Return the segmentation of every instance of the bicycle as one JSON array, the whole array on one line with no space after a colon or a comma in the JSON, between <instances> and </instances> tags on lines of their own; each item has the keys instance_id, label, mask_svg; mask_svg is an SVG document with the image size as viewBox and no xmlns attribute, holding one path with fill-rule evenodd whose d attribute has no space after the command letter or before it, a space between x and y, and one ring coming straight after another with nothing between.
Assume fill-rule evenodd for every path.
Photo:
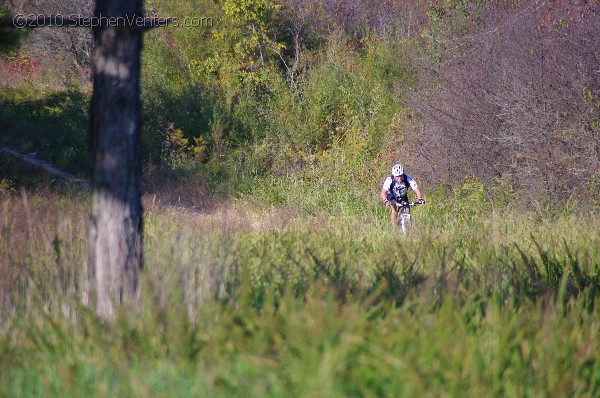
<instances>
[{"instance_id":1,"label":"bicycle","mask_svg":"<svg viewBox=\"0 0 600 398\"><path fill-rule=\"evenodd\" d=\"M396 203L396 211L398 212L397 225L405 236L409 235L410 231L414 228L411 220L410 208L418 205L423 203L415 202L408 202L404 201Z\"/></svg>"}]
</instances>

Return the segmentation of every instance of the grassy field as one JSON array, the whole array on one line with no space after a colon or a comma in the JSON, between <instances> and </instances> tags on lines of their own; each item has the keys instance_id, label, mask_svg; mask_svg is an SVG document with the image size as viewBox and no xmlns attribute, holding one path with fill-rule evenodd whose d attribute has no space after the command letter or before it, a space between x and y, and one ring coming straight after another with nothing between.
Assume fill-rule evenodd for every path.
<instances>
[{"instance_id":1,"label":"grassy field","mask_svg":"<svg viewBox=\"0 0 600 398\"><path fill-rule=\"evenodd\" d=\"M235 199L207 214L163 205L154 197L146 197L144 303L141 309L124 308L116 324L106 324L79 301L85 287L86 263L85 240L88 218L88 195L65 192L17 192L4 186L0 206L0 397L67 396L335 397L438 397L442 396L597 397L600 390L600 244L598 212L572 211L554 215L470 205L465 199L431 200L413 213L419 232L407 240L390 230L388 217L378 203L362 203L334 218L331 212L306 211L302 206L257 206Z\"/></svg>"}]
</instances>

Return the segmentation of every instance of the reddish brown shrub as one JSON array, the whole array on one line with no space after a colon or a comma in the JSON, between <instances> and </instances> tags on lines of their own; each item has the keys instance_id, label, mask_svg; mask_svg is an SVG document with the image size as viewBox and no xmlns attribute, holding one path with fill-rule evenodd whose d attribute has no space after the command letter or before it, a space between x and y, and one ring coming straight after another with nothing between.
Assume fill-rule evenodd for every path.
<instances>
[{"instance_id":1,"label":"reddish brown shrub","mask_svg":"<svg viewBox=\"0 0 600 398\"><path fill-rule=\"evenodd\" d=\"M490 8L479 27L473 25L467 35L440 42L441 50L420 61L422 89L411 104L422 113L415 163L434 182L462 180L465 176L475 176L484 180L505 179L525 192L531 200L551 199L561 201L571 196L587 198L597 196L600 167L600 49L594 39L600 36L599 1L587 2L588 8L581 9L570 2L546 2L532 1L515 8Z\"/></svg>"}]
</instances>

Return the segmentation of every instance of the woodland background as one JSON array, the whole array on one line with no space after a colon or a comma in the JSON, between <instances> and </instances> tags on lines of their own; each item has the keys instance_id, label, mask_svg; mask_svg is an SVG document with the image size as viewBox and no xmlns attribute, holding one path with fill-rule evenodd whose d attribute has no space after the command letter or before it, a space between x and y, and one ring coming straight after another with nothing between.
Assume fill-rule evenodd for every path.
<instances>
[{"instance_id":1,"label":"woodland background","mask_svg":"<svg viewBox=\"0 0 600 398\"><path fill-rule=\"evenodd\" d=\"M599 49L594 43L600 29L597 1L349 1L148 1L147 15L176 19L180 26L154 30L146 36L143 54L144 160L149 191L176 190L193 204L197 197L234 184L252 190L257 180L280 179L303 185L319 181L347 194L372 195L392 164L400 161L429 190L436 187L452 188L473 180L497 190L503 201L512 196L525 203L563 203L570 198L597 204L600 163ZM33 152L68 171L84 176L88 165L87 110L90 88L91 31L83 28L44 28L26 30L4 30L0 69L2 142L24 152ZM82 0L33 2L15 0L3 3L3 15L30 14L92 15L92 2ZM196 17L196 27L182 27L189 17Z\"/></svg>"}]
</instances>

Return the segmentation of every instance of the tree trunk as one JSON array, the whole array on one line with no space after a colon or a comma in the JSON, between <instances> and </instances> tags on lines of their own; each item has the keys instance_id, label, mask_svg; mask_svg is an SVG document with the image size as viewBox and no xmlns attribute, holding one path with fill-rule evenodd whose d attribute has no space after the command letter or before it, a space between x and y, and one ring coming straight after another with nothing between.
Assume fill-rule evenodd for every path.
<instances>
[{"instance_id":1,"label":"tree trunk","mask_svg":"<svg viewBox=\"0 0 600 398\"><path fill-rule=\"evenodd\" d=\"M88 266L91 298L95 296L97 313L105 319L115 319L117 308L120 303L136 303L140 297L138 274L142 266L142 213L140 187L141 172L140 141L141 113L140 90L140 55L142 44L142 30L121 24L110 24L110 17L137 17L143 15L142 0L97 0L95 16L103 24L94 28L93 81L93 94L91 104L91 132L94 168L92 175L92 215L89 238Z\"/></svg>"}]
</instances>

